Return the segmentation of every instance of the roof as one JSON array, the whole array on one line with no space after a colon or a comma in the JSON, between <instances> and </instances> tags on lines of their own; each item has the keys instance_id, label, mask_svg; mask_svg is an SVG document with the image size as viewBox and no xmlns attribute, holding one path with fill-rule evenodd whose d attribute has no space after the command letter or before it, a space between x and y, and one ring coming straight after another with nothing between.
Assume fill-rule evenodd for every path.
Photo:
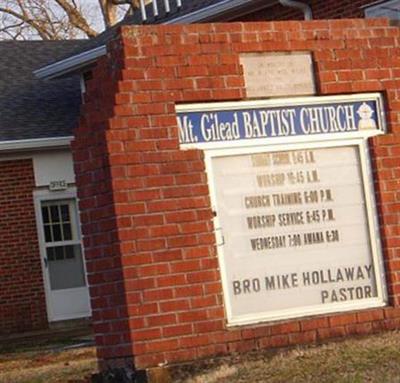
<instances>
[{"instance_id":1,"label":"roof","mask_svg":"<svg viewBox=\"0 0 400 383\"><path fill-rule=\"evenodd\" d=\"M80 77L76 76L50 81L41 80L35 77L32 71L73 51L83 45L86 41L77 40L73 41L0 41L0 142L10 141L54 138L72 136L72 132L77 122L81 100L80 91Z\"/></svg>"},{"instance_id":2,"label":"roof","mask_svg":"<svg viewBox=\"0 0 400 383\"><path fill-rule=\"evenodd\" d=\"M91 40L59 41L4 41L0 43L0 149L14 148L24 142L31 146L35 140L37 146L42 145L43 140L54 140L71 137L78 120L81 100L79 75L75 71L89 64L106 53L106 44L116 37L121 25L137 25L143 23L141 13L136 11L136 14L128 17L118 24ZM147 17L146 24L180 22L184 18L182 22L209 21L216 17L240 10L250 4L269 4L273 1L257 0L182 0L182 6L178 8L176 1L170 0L171 9L166 13L164 0L157 0L159 16L154 15L152 3L147 6Z\"/></svg>"},{"instance_id":3,"label":"roof","mask_svg":"<svg viewBox=\"0 0 400 383\"><path fill-rule=\"evenodd\" d=\"M170 7L170 11L166 13L165 4L165 0L152 0L157 2L158 16L155 16L152 3L146 5L146 10L147 20L143 21L141 13L139 10L133 15L127 17L118 24L102 33L98 36L88 41L76 50L58 60L48 61L44 67L38 67L35 72L38 77L48 79L57 77L66 73L70 73L91 63L101 56L106 55L106 47L107 43L115 38L121 25L164 24L206 22L230 19L257 9L265 8L277 2L277 0L181 0L182 6L178 8L176 0L169 0Z\"/></svg>"}]
</instances>

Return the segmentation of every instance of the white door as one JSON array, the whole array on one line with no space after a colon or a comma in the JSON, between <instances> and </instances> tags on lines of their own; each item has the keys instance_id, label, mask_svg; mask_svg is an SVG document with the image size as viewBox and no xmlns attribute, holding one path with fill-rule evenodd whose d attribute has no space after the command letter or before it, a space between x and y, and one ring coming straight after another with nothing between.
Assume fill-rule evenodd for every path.
<instances>
[{"instance_id":1,"label":"white door","mask_svg":"<svg viewBox=\"0 0 400 383\"><path fill-rule=\"evenodd\" d=\"M91 315L89 297L82 251L81 239L75 198L57 199L46 199L46 196L41 196L36 202L41 248L41 253L43 264L47 305L49 321L55 321L87 317Z\"/></svg>"}]
</instances>

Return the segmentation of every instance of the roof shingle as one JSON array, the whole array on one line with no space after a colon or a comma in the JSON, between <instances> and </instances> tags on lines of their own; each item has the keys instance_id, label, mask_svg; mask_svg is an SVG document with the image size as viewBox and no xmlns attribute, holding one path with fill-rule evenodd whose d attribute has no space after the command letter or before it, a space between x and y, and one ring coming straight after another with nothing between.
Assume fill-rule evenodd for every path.
<instances>
[{"instance_id":1,"label":"roof shingle","mask_svg":"<svg viewBox=\"0 0 400 383\"><path fill-rule=\"evenodd\" d=\"M19 140L45 138L53 138L71 136L78 119L81 99L80 92L80 80L77 76L49 81L40 80L35 77L32 71L44 65L50 61L54 61L82 47L87 41L81 40L73 41L6 41L0 42L0 142Z\"/></svg>"}]
</instances>

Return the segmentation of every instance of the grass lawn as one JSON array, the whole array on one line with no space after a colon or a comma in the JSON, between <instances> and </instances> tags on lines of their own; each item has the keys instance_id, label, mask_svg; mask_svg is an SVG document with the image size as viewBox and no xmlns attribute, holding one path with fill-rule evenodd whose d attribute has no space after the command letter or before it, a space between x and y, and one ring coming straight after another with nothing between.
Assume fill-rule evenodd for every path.
<instances>
[{"instance_id":1,"label":"grass lawn","mask_svg":"<svg viewBox=\"0 0 400 383\"><path fill-rule=\"evenodd\" d=\"M366 337L352 338L326 344L273 351L257 352L198 362L194 364L171 369L174 383L249 383L266 382L271 383L286 382L361 383L367 382L376 383L400 383L400 332L390 332ZM51 345L47 344L18 348L0 348L0 383L64 383L83 378L96 372L97 368L94 347L70 349L64 345Z\"/></svg>"},{"instance_id":2,"label":"grass lawn","mask_svg":"<svg viewBox=\"0 0 400 383\"><path fill-rule=\"evenodd\" d=\"M85 347L74 349L68 349L68 341L63 341L55 344L48 343L40 344L32 344L14 347L7 345L0 346L0 383L66 383L72 380L82 379L92 374L97 372L97 367L95 347Z\"/></svg>"},{"instance_id":3,"label":"grass lawn","mask_svg":"<svg viewBox=\"0 0 400 383\"><path fill-rule=\"evenodd\" d=\"M390 332L366 337L349 339L316 346L300 347L274 352L257 352L231 358L221 359L199 365L176 369L173 371L174 377L173 381L177 383L259 383L263 382L272 383L302 382L329 383L360 383L369 382L373 383L400 382L400 332Z\"/></svg>"}]
</instances>

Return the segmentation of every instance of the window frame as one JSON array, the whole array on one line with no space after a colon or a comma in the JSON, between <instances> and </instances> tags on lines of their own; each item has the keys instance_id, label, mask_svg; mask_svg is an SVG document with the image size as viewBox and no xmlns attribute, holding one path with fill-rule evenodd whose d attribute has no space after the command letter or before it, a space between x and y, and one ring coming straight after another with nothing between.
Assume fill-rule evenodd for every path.
<instances>
[{"instance_id":1,"label":"window frame","mask_svg":"<svg viewBox=\"0 0 400 383\"><path fill-rule=\"evenodd\" d=\"M68 205L70 216L69 222L71 230L71 240L50 241L45 240L45 244L46 248L51 247L59 246L76 245L81 243L81 242L78 230L76 211L76 203L74 199L58 199L54 200L45 200L41 201L41 209L46 206L59 206L63 204ZM47 224L51 226L54 222L45 223L43 220L43 214L42 217L42 229L44 229ZM61 227L65 221L60 221Z\"/></svg>"}]
</instances>

